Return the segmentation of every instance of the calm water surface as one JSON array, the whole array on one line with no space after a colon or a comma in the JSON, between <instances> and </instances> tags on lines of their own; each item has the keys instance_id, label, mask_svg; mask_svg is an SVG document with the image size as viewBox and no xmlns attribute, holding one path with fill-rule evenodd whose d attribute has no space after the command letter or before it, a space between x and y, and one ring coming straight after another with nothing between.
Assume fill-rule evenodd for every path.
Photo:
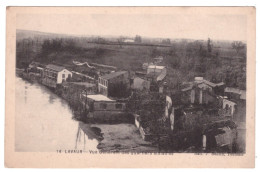
<instances>
[{"instance_id":1,"label":"calm water surface","mask_svg":"<svg viewBox=\"0 0 260 172\"><path fill-rule=\"evenodd\" d=\"M16 151L25 152L51 152L59 150L81 150L85 151L92 150L97 150L98 141L89 133L83 132L80 127L79 122L72 120L72 113L66 101L65 101L53 93L45 87L35 83L33 84L16 77L16 100L15 109L16 113L15 120L15 147Z\"/></svg>"}]
</instances>

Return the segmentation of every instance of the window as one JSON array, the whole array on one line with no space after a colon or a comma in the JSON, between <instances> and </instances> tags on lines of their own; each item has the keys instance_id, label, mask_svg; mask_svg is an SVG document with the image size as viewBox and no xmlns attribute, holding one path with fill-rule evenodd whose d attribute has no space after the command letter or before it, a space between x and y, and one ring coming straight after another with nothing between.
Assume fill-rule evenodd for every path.
<instances>
[{"instance_id":1,"label":"window","mask_svg":"<svg viewBox=\"0 0 260 172\"><path fill-rule=\"evenodd\" d=\"M90 103L89 104L89 111L92 112L94 111L94 103L92 102Z\"/></svg>"},{"instance_id":2,"label":"window","mask_svg":"<svg viewBox=\"0 0 260 172\"><path fill-rule=\"evenodd\" d=\"M62 78L65 78L65 74L62 74Z\"/></svg>"},{"instance_id":3,"label":"window","mask_svg":"<svg viewBox=\"0 0 260 172\"><path fill-rule=\"evenodd\" d=\"M100 108L102 109L106 109L107 108L107 104L105 103L100 103Z\"/></svg>"},{"instance_id":4,"label":"window","mask_svg":"<svg viewBox=\"0 0 260 172\"><path fill-rule=\"evenodd\" d=\"M116 109L122 109L123 105L122 107L122 104L117 104L115 105Z\"/></svg>"}]
</instances>

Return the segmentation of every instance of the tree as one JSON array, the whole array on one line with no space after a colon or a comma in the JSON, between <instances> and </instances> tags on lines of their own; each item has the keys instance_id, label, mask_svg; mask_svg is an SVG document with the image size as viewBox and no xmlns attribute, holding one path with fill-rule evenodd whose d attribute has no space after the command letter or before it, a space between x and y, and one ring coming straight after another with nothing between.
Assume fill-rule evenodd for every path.
<instances>
[{"instance_id":1,"label":"tree","mask_svg":"<svg viewBox=\"0 0 260 172\"><path fill-rule=\"evenodd\" d=\"M119 43L120 48L122 48L122 44L124 43L125 38L121 36L117 39L118 45Z\"/></svg>"},{"instance_id":2,"label":"tree","mask_svg":"<svg viewBox=\"0 0 260 172\"><path fill-rule=\"evenodd\" d=\"M208 48L208 49L209 54L212 50L212 43L209 37L208 39L208 46L207 44Z\"/></svg>"},{"instance_id":3,"label":"tree","mask_svg":"<svg viewBox=\"0 0 260 172\"><path fill-rule=\"evenodd\" d=\"M176 49L175 44L174 46L173 44L169 50L168 54L171 56L175 56L176 54Z\"/></svg>"},{"instance_id":4,"label":"tree","mask_svg":"<svg viewBox=\"0 0 260 172\"><path fill-rule=\"evenodd\" d=\"M128 87L127 88L127 83L119 82L115 82L117 83L110 84L108 92L109 92L109 95L108 96L112 97L123 98L128 97L130 93L130 91Z\"/></svg>"},{"instance_id":5,"label":"tree","mask_svg":"<svg viewBox=\"0 0 260 172\"><path fill-rule=\"evenodd\" d=\"M162 117L163 112L164 114L165 102L165 96L159 93L143 92L144 91L135 90L133 93L133 94L129 100L128 98L127 107L128 111L130 112L139 114L142 120L145 121L149 121L156 120Z\"/></svg>"},{"instance_id":6,"label":"tree","mask_svg":"<svg viewBox=\"0 0 260 172\"><path fill-rule=\"evenodd\" d=\"M96 41L98 43L106 43L106 40L104 38L100 37L98 37Z\"/></svg>"},{"instance_id":7,"label":"tree","mask_svg":"<svg viewBox=\"0 0 260 172\"><path fill-rule=\"evenodd\" d=\"M165 39L162 40L162 44L169 44L167 45L171 44L171 42L169 38Z\"/></svg>"},{"instance_id":8,"label":"tree","mask_svg":"<svg viewBox=\"0 0 260 172\"><path fill-rule=\"evenodd\" d=\"M239 53L239 51L245 48L245 44L240 41L233 41L235 42L231 42L233 43L231 44L233 49L235 49L237 54Z\"/></svg>"},{"instance_id":9,"label":"tree","mask_svg":"<svg viewBox=\"0 0 260 172\"><path fill-rule=\"evenodd\" d=\"M142 41L142 40L141 36L137 35L136 36L134 41L137 43L141 43Z\"/></svg>"}]
</instances>

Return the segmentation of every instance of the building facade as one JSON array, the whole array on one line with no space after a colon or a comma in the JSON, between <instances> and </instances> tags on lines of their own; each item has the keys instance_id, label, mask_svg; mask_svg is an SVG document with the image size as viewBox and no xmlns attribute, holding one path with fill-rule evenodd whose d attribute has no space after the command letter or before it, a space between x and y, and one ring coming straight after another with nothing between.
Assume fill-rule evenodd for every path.
<instances>
[{"instance_id":1,"label":"building facade","mask_svg":"<svg viewBox=\"0 0 260 172\"><path fill-rule=\"evenodd\" d=\"M83 95L86 97L86 101L84 103L89 113L87 114L87 118L96 122L117 122L127 120L127 113L125 112L126 110L126 104L123 102L119 102L111 99L103 95L99 94L95 95Z\"/></svg>"},{"instance_id":2,"label":"building facade","mask_svg":"<svg viewBox=\"0 0 260 172\"><path fill-rule=\"evenodd\" d=\"M224 83L221 82L221 83L216 84L206 80L201 77L195 77L195 80L192 82L186 87L182 89L182 100L184 103L199 104L205 104L212 103L216 102L217 96L217 95L221 94L221 91L219 91L224 89L220 89L224 86Z\"/></svg>"},{"instance_id":3,"label":"building facade","mask_svg":"<svg viewBox=\"0 0 260 172\"><path fill-rule=\"evenodd\" d=\"M150 81L148 81L139 77L137 77L133 78L133 79L131 87L132 89L143 90L150 90Z\"/></svg>"},{"instance_id":4,"label":"building facade","mask_svg":"<svg viewBox=\"0 0 260 172\"><path fill-rule=\"evenodd\" d=\"M164 66L150 65L149 65L147 69L147 74L155 72L156 73L161 73L162 71L166 71L166 67Z\"/></svg>"},{"instance_id":5,"label":"building facade","mask_svg":"<svg viewBox=\"0 0 260 172\"><path fill-rule=\"evenodd\" d=\"M104 95L107 96L117 97L117 93L119 93L127 90L124 89L129 89L130 87L129 75L127 71L117 71L119 72L114 72L106 75L100 76L98 80L98 89L99 93Z\"/></svg>"},{"instance_id":6,"label":"building facade","mask_svg":"<svg viewBox=\"0 0 260 172\"><path fill-rule=\"evenodd\" d=\"M66 81L67 79L72 77L72 73L68 70L64 68L66 67L54 65L52 64L50 64L46 66L43 71L43 76L42 83L47 86L55 88L57 84L61 84L61 83Z\"/></svg>"},{"instance_id":7,"label":"building facade","mask_svg":"<svg viewBox=\"0 0 260 172\"><path fill-rule=\"evenodd\" d=\"M234 102L234 106L230 105L227 107L234 109L232 112L235 112L231 115L233 115L235 121L244 122L246 121L246 90L241 90L236 88L226 87L225 90L225 96L230 102ZM223 107L224 108L227 106Z\"/></svg>"}]
</instances>

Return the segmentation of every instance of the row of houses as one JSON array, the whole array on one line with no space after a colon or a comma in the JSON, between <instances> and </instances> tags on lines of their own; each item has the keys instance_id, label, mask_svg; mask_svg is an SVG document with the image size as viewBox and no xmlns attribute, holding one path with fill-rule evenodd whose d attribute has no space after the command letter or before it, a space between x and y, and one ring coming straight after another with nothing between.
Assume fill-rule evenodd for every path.
<instances>
[{"instance_id":1,"label":"row of houses","mask_svg":"<svg viewBox=\"0 0 260 172\"><path fill-rule=\"evenodd\" d=\"M217 102L221 102L222 109L224 109L223 113L230 112L231 117L235 112L244 112L245 102L245 91L240 90L232 88L226 87L223 82L217 83L213 83L204 79L201 77L195 77L194 82L185 83L183 88L181 90L182 94L181 98L181 102L185 104L213 104ZM156 80L157 83L164 79L166 75L166 67L162 66L150 65L147 69L146 75L142 77L136 76L130 78L130 75L128 71L119 71L99 76L97 83L97 90L95 91L97 94L101 94L107 97L122 98L122 96L129 95L130 93L130 89L150 90L152 79L148 76L153 75L158 76ZM33 71L40 74L43 84L49 87L56 88L57 85L64 83L72 78L73 73L62 66L51 64L44 66L36 62L34 62L29 65L29 71ZM85 83L79 82L77 84L83 84ZM94 91L88 93L94 94ZM159 92L164 92L159 89ZM163 79L157 79L161 77ZM78 82L74 82L75 85ZM121 92L121 95L117 94ZM92 84L92 89L94 86Z\"/></svg>"},{"instance_id":2,"label":"row of houses","mask_svg":"<svg viewBox=\"0 0 260 172\"><path fill-rule=\"evenodd\" d=\"M126 71L123 71L113 72L106 75L100 76L98 79L98 87L99 93L100 93L106 96L112 97L117 94L116 93L123 89L125 91L129 90L130 89L144 90L151 91L151 87L152 83L160 84L165 78L167 73L166 68L167 67L163 66L149 65L147 69L146 73L139 74L137 73L131 76L130 77L130 72ZM161 93L164 91L158 89Z\"/></svg>"},{"instance_id":3,"label":"row of houses","mask_svg":"<svg viewBox=\"0 0 260 172\"><path fill-rule=\"evenodd\" d=\"M38 74L41 79L41 83L46 86L54 89L59 92L63 93L64 98L69 97L66 93L79 92L78 100L79 99L83 100L81 102L88 112L87 117L92 120L97 120L102 119L105 121L120 119L121 117L125 118L125 106L126 106L124 102L119 102L115 99L121 98L122 94L118 96L118 93L128 93L130 88L129 72L125 71L121 71L113 72L99 76L97 81L91 82L86 82L78 81L78 77L85 77L85 75L74 71L70 71L63 66L53 64L49 64L44 66L37 62L32 62L29 66L27 72L30 73ZM90 79L95 80L94 77Z\"/></svg>"},{"instance_id":4,"label":"row of houses","mask_svg":"<svg viewBox=\"0 0 260 172\"><path fill-rule=\"evenodd\" d=\"M185 131L192 130L192 125L198 124L205 126L205 135L201 139L209 138L213 135L208 133L209 124L215 123L219 125L224 129L219 132L215 133L214 138L220 144L224 145L223 140L219 133L229 133L230 124L225 123L229 120L245 120L246 96L246 91L226 87L223 82L217 83L213 83L201 77L195 77L193 82L184 83L180 91L181 96L170 95L163 91L164 81L167 74L166 66L148 65L145 72L134 74L128 71L114 71L104 74L98 76L96 81L93 77L94 83L70 81L78 74L69 70L64 67L51 64L44 66L36 63L30 65L30 71L36 70L42 78L42 84L54 88L61 84L64 90L68 89L72 87L79 88L83 87L83 90L79 89L81 102L87 112L85 115L91 122L117 121L127 121L130 115L126 112L127 106L127 102L123 100L131 96L132 90L140 90L150 92L155 90L160 94L164 94L166 98L165 114L162 114L162 125L168 124L173 134L177 131ZM148 131L149 125L141 125L139 121L143 120L138 115L138 129L142 128L141 134L145 135L145 131ZM153 89L156 83L157 89ZM199 123L198 120L204 121Z\"/></svg>"}]
</instances>

